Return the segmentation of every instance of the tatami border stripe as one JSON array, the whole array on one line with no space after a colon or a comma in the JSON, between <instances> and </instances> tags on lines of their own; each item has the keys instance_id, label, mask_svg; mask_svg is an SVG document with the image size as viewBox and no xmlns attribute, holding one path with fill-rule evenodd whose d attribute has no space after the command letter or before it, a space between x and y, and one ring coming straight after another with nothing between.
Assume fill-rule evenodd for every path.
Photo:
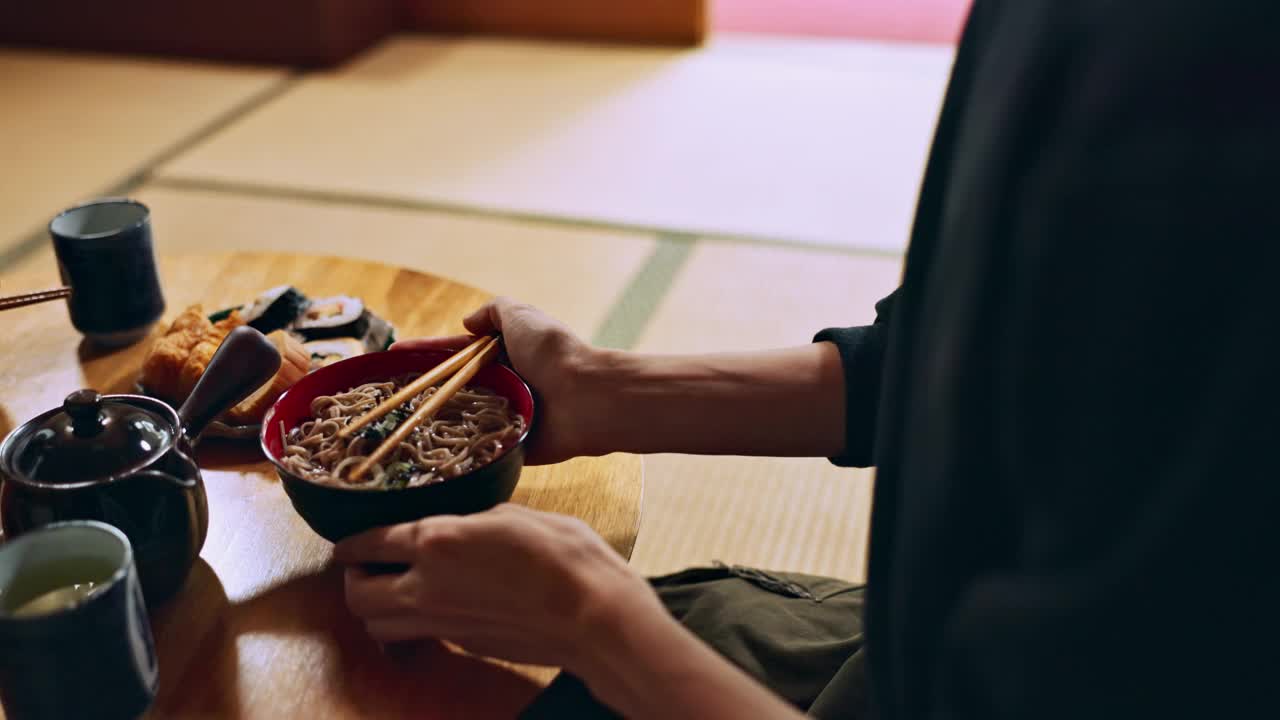
<instances>
[{"instance_id":1,"label":"tatami border stripe","mask_svg":"<svg viewBox=\"0 0 1280 720\"><path fill-rule=\"evenodd\" d=\"M701 241L743 244L846 255L874 256L896 258L901 257L904 251L880 247L858 247L776 237L705 232L693 229L677 229L661 226L612 222L575 217L438 201L410 196L302 187L245 181L171 175L161 175L150 178L149 186L171 189L242 195L287 200L387 209L427 211L453 215L564 227L650 235L696 237Z\"/></svg>"},{"instance_id":2,"label":"tatami border stripe","mask_svg":"<svg viewBox=\"0 0 1280 720\"><path fill-rule=\"evenodd\" d=\"M637 343L690 256L698 239L687 235L666 234L657 236L657 243L653 252L615 302L593 337L593 344L618 349L632 349Z\"/></svg>"}]
</instances>

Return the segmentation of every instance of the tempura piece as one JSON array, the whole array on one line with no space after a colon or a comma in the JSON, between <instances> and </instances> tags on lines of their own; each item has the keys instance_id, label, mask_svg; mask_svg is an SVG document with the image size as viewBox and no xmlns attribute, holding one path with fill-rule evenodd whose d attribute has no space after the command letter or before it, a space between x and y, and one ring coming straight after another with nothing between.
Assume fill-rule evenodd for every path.
<instances>
[{"instance_id":1,"label":"tempura piece","mask_svg":"<svg viewBox=\"0 0 1280 720\"><path fill-rule=\"evenodd\" d=\"M185 397L180 378L181 371L190 353L205 335L213 330L214 326L204 314L201 306L195 305L187 309L177 317L162 337L154 343L143 365L141 382L148 391L165 400L175 403Z\"/></svg>"}]
</instances>

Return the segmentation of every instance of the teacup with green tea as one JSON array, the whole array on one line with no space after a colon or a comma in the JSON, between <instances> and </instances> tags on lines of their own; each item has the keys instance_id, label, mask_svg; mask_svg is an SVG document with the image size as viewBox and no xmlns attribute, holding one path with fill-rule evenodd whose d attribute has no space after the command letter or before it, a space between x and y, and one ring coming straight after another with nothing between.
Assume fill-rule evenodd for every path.
<instances>
[{"instance_id":1,"label":"teacup with green tea","mask_svg":"<svg viewBox=\"0 0 1280 720\"><path fill-rule=\"evenodd\" d=\"M158 670L149 623L131 547L126 536L113 526L93 521L75 521L44 526L0 542L0 702L8 720L83 717L106 718L135 718L146 712L157 690Z\"/></svg>"}]
</instances>

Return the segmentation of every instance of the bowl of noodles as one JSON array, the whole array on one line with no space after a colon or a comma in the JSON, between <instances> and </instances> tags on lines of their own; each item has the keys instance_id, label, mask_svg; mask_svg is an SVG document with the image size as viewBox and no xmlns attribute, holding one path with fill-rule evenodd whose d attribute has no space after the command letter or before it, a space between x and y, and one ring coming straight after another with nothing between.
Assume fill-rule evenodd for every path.
<instances>
[{"instance_id":1,"label":"bowl of noodles","mask_svg":"<svg viewBox=\"0 0 1280 720\"><path fill-rule=\"evenodd\" d=\"M486 366L429 421L416 428L404 443L357 482L350 479L351 471L388 436L436 388L431 388L346 441L338 436L339 430L451 355L446 351L387 351L352 357L311 372L282 395L264 417L261 438L262 450L275 467L294 508L315 532L333 542L372 528L412 521L429 515L479 513L511 498L524 465L524 443L535 416L531 390L511 368L496 363Z\"/></svg>"}]
</instances>

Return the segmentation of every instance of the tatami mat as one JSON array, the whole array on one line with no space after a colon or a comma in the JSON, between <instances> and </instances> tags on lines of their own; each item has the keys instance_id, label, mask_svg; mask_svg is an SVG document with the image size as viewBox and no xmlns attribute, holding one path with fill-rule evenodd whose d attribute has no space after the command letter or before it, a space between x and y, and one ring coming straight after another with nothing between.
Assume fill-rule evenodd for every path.
<instances>
[{"instance_id":1,"label":"tatami mat","mask_svg":"<svg viewBox=\"0 0 1280 720\"><path fill-rule=\"evenodd\" d=\"M50 246L42 245L22 255L4 267L0 267L0 295L16 294L20 292L54 288L60 284L58 271L55 257Z\"/></svg>"},{"instance_id":2,"label":"tatami mat","mask_svg":"<svg viewBox=\"0 0 1280 720\"><path fill-rule=\"evenodd\" d=\"M0 139L0 150L5 176L0 183L0 256L27 235L40 230L58 210L112 188L182 140L215 123L222 115L271 88L286 76L283 71L204 64L0 49Z\"/></svg>"},{"instance_id":3,"label":"tatami mat","mask_svg":"<svg viewBox=\"0 0 1280 720\"><path fill-rule=\"evenodd\" d=\"M866 542L869 525L872 484L871 471L836 468L823 460L659 455L646 458L644 515L632 562L642 573L659 574L716 561L777 570L799 571L857 581L865 579Z\"/></svg>"},{"instance_id":4,"label":"tatami mat","mask_svg":"<svg viewBox=\"0 0 1280 720\"><path fill-rule=\"evenodd\" d=\"M654 352L706 352L773 348L807 343L822 327L866 324L875 319L874 303L897 287L901 273L901 258L894 256L861 255L704 241L697 245L645 328L636 349Z\"/></svg>"},{"instance_id":5,"label":"tatami mat","mask_svg":"<svg viewBox=\"0 0 1280 720\"><path fill-rule=\"evenodd\" d=\"M152 209L157 246L162 253L189 250L259 250L337 255L373 260L438 274L495 293L510 295L540 306L589 337L655 246L647 236L464 217L411 210L380 209L147 187L134 195Z\"/></svg>"},{"instance_id":6,"label":"tatami mat","mask_svg":"<svg viewBox=\"0 0 1280 720\"><path fill-rule=\"evenodd\" d=\"M836 468L823 459L722 458L669 455L653 457L646 466L645 514L633 562L648 572L662 572L715 560L829 575L852 580L863 579L872 482L871 472ZM655 352L706 352L770 348L808 343L819 328L870 323L874 318L874 303L897 286L901 270L900 258L852 255L702 241L695 247L641 338L638 349Z\"/></svg>"},{"instance_id":7,"label":"tatami mat","mask_svg":"<svg viewBox=\"0 0 1280 720\"><path fill-rule=\"evenodd\" d=\"M916 192L953 52L947 48L859 43L819 43L727 36L693 51L466 39L398 38L340 71L306 77L295 89L160 169L165 177L293 188L585 220L677 232L777 238L800 242L897 249L905 244Z\"/></svg>"}]
</instances>

